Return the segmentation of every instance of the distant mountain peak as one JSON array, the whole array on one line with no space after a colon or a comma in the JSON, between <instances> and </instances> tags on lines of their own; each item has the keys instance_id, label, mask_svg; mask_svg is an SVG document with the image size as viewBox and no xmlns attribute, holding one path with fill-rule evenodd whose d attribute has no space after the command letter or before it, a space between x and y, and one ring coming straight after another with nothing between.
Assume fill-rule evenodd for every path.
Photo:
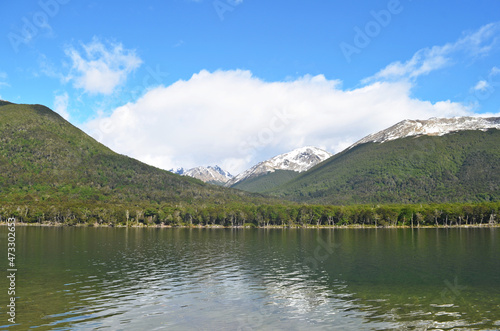
<instances>
[{"instance_id":1,"label":"distant mountain peak","mask_svg":"<svg viewBox=\"0 0 500 331\"><path fill-rule=\"evenodd\" d=\"M434 118L426 120L404 120L384 130L371 134L360 140L348 148L351 148L364 143L373 142L382 143L388 141L407 137L423 135L430 135L441 136L452 132L468 130L480 130L484 131L490 129L500 129L500 117L465 117L443 118Z\"/></svg>"},{"instance_id":2,"label":"distant mountain peak","mask_svg":"<svg viewBox=\"0 0 500 331\"><path fill-rule=\"evenodd\" d=\"M205 182L219 184L221 185L225 183L233 177L230 173L224 170L217 165L213 166L208 166L206 167L200 166L186 170L183 168L179 168L176 170L171 169L170 171L180 175L192 177L201 180Z\"/></svg>"},{"instance_id":3,"label":"distant mountain peak","mask_svg":"<svg viewBox=\"0 0 500 331\"><path fill-rule=\"evenodd\" d=\"M226 184L228 187L247 179L260 176L278 170L286 170L298 172L306 171L321 162L332 156L332 154L328 152L318 148L310 146L306 146L294 150L290 152L278 155L268 160L259 163L251 168L229 180Z\"/></svg>"},{"instance_id":4,"label":"distant mountain peak","mask_svg":"<svg viewBox=\"0 0 500 331\"><path fill-rule=\"evenodd\" d=\"M207 168L215 171L221 175L227 178L233 178L234 176L217 165L213 166L208 166Z\"/></svg>"}]
</instances>

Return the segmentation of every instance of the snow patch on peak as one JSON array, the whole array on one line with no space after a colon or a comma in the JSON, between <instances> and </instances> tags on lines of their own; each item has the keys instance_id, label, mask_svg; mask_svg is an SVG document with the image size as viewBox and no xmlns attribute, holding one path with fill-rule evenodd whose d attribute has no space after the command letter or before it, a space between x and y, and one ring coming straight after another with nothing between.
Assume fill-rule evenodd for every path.
<instances>
[{"instance_id":1,"label":"snow patch on peak","mask_svg":"<svg viewBox=\"0 0 500 331\"><path fill-rule=\"evenodd\" d=\"M317 164L327 159L333 155L328 152L318 148L310 146L299 148L287 153L281 154L270 159L259 163L251 168L229 180L225 185L229 187L241 181L266 174L278 170L287 170L299 172L307 171L308 170Z\"/></svg>"},{"instance_id":2,"label":"snow patch on peak","mask_svg":"<svg viewBox=\"0 0 500 331\"><path fill-rule=\"evenodd\" d=\"M175 171L171 170L170 171L183 176L189 176L201 180L205 182L222 184L226 183L230 179L234 177L228 172L217 166L211 166L205 167L201 166L186 170L184 168L180 168Z\"/></svg>"},{"instance_id":3,"label":"snow patch on peak","mask_svg":"<svg viewBox=\"0 0 500 331\"><path fill-rule=\"evenodd\" d=\"M233 175L219 167L220 166L217 165L213 166L208 166L207 168L212 170L229 179L235 176L233 176Z\"/></svg>"},{"instance_id":4,"label":"snow patch on peak","mask_svg":"<svg viewBox=\"0 0 500 331\"><path fill-rule=\"evenodd\" d=\"M452 118L431 118L427 120L404 120L384 130L367 136L349 147L348 149L352 148L358 145L370 142L383 143L388 141L412 136L427 135L432 135L441 136L453 132L468 130L480 130L484 131L490 129L500 129L500 117L456 117Z\"/></svg>"}]
</instances>

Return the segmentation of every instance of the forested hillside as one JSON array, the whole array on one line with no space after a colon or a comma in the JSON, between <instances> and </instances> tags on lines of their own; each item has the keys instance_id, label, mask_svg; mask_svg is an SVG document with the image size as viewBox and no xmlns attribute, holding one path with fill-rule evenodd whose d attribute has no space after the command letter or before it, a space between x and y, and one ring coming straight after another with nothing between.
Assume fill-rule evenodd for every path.
<instances>
[{"instance_id":1,"label":"forested hillside","mask_svg":"<svg viewBox=\"0 0 500 331\"><path fill-rule=\"evenodd\" d=\"M462 131L440 136L427 136L409 137L381 143L365 143L354 147L336 155L276 189L266 192L282 198L303 202L326 204L402 203L478 202L500 200L500 130L492 129L485 131Z\"/></svg>"},{"instance_id":2,"label":"forested hillside","mask_svg":"<svg viewBox=\"0 0 500 331\"><path fill-rule=\"evenodd\" d=\"M182 204L226 204L230 202L259 203L270 200L243 192L207 184L193 178L180 176L145 164L134 159L115 153L63 119L49 108L39 105L20 105L2 102L0 108L0 208L11 206L25 206L27 210L38 211L43 214L47 210L61 210L69 206L91 209L97 206L111 206L115 210L119 205L132 210L139 206L167 204L171 205Z\"/></svg>"},{"instance_id":3,"label":"forested hillside","mask_svg":"<svg viewBox=\"0 0 500 331\"><path fill-rule=\"evenodd\" d=\"M300 173L293 171L281 170L277 170L272 172L248 179L241 181L230 187L246 191L258 193L265 192L271 190L288 182L300 175Z\"/></svg>"}]
</instances>

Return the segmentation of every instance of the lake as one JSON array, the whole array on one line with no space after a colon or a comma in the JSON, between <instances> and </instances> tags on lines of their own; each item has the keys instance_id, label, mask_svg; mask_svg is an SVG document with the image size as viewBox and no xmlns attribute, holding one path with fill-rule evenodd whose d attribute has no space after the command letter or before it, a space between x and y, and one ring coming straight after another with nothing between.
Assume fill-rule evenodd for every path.
<instances>
[{"instance_id":1,"label":"lake","mask_svg":"<svg viewBox=\"0 0 500 331\"><path fill-rule=\"evenodd\" d=\"M405 229L193 229L34 227L17 226L16 231L16 265L17 325L8 327L6 311L8 282L4 276L0 282L0 328L11 330L158 330L332 330L443 329L500 329L500 240L498 228ZM2 269L7 270L7 227L0 227Z\"/></svg>"}]
</instances>

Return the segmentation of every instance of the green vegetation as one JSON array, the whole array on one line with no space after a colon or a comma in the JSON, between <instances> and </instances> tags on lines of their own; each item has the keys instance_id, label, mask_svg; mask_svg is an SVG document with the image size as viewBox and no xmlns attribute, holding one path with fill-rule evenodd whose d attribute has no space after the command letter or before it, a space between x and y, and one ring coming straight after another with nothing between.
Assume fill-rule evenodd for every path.
<instances>
[{"instance_id":1,"label":"green vegetation","mask_svg":"<svg viewBox=\"0 0 500 331\"><path fill-rule=\"evenodd\" d=\"M466 203L494 201L500 200L500 130L483 131L463 131L443 136L430 136L410 137L382 143L367 143L338 154L278 188L265 192L281 198L308 203L328 204L419 203L458 202Z\"/></svg>"},{"instance_id":2,"label":"green vegetation","mask_svg":"<svg viewBox=\"0 0 500 331\"><path fill-rule=\"evenodd\" d=\"M32 223L63 223L69 225L97 224L133 226L142 225L191 226L229 226L260 227L279 226L283 227L336 226L377 226L381 227L396 226L442 226L499 225L500 202L475 204L440 204L418 205L361 205L345 206L264 204L256 205L236 203L225 205L192 205L150 204L132 206L116 204L110 205L73 205L65 204L54 206L45 205L5 206L0 208L0 217L4 222L7 217L16 217L19 222Z\"/></svg>"},{"instance_id":3,"label":"green vegetation","mask_svg":"<svg viewBox=\"0 0 500 331\"><path fill-rule=\"evenodd\" d=\"M132 209L136 206L168 204L202 205L207 204L226 204L230 202L259 203L268 202L269 198L207 184L193 178L180 176L145 164L133 159L116 153L99 143L46 107L38 105L20 105L3 103L0 108L0 205L24 205L43 210L63 208L66 206L107 208L108 206L127 205Z\"/></svg>"},{"instance_id":4,"label":"green vegetation","mask_svg":"<svg viewBox=\"0 0 500 331\"><path fill-rule=\"evenodd\" d=\"M249 192L260 193L270 190L274 188L282 185L290 181L300 175L299 173L294 171L280 170L276 170L276 171L256 177L244 180L230 187L234 188Z\"/></svg>"},{"instance_id":5,"label":"green vegetation","mask_svg":"<svg viewBox=\"0 0 500 331\"><path fill-rule=\"evenodd\" d=\"M426 137L406 139L392 143L363 145L340 154L281 187L295 187L287 198L306 197L309 201L338 202L338 206L316 204L308 205L289 202L266 196L210 185L189 177L179 176L116 153L99 143L46 107L38 105L20 105L0 102L0 222L11 216L25 223L104 224L112 225L231 226L260 227L265 226L341 226L345 225L398 226L497 224L500 210L499 193L499 131L457 133L444 137ZM456 201L473 203L382 205L375 203L340 206L346 202L380 201L415 202L420 193L423 201ZM269 182L274 184L292 175L285 171L276 171Z\"/></svg>"}]
</instances>

